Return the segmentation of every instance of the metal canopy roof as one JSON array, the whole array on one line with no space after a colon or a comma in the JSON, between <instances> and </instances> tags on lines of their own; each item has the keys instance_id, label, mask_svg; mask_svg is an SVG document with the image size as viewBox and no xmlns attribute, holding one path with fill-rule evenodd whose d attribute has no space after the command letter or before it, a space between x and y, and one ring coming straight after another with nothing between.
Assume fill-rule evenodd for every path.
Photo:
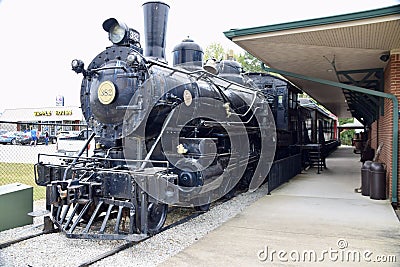
<instances>
[{"instance_id":1,"label":"metal canopy roof","mask_svg":"<svg viewBox=\"0 0 400 267\"><path fill-rule=\"evenodd\" d=\"M225 36L272 68L283 70L311 77L349 84L376 90L383 90L383 71L387 64L382 55L389 55L390 51L400 49L400 5L390 7L323 18L306 20L252 28L236 29L224 32ZM367 124L371 123L376 117L378 112L376 106L379 100L375 97L347 91L335 87L296 78L286 77L298 86L305 92L322 104L333 113L339 117L355 117Z\"/></svg>"}]
</instances>

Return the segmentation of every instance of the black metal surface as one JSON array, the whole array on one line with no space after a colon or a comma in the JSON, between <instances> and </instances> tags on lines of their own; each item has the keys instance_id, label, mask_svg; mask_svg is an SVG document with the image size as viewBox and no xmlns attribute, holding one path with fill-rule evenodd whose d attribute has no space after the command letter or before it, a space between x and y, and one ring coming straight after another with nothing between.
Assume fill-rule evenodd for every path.
<instances>
[{"instance_id":1,"label":"black metal surface","mask_svg":"<svg viewBox=\"0 0 400 267\"><path fill-rule=\"evenodd\" d=\"M143 4L144 16L145 47L145 56L157 58L165 61L165 54L166 36L169 7L167 4L160 2L148 2Z\"/></svg>"},{"instance_id":2,"label":"black metal surface","mask_svg":"<svg viewBox=\"0 0 400 267\"><path fill-rule=\"evenodd\" d=\"M201 47L191 39L187 38L189 39L185 39L179 44L174 47L172 52L173 54L173 66L177 66L184 65L190 63L195 66L202 67L203 57L203 51Z\"/></svg>"},{"instance_id":3,"label":"black metal surface","mask_svg":"<svg viewBox=\"0 0 400 267\"><path fill-rule=\"evenodd\" d=\"M102 194L103 196L108 197L121 198L128 199L132 198L132 177L127 173L119 173L114 175L100 174L100 178L101 176L103 180L103 182L101 186L102 190Z\"/></svg>"},{"instance_id":4,"label":"black metal surface","mask_svg":"<svg viewBox=\"0 0 400 267\"><path fill-rule=\"evenodd\" d=\"M263 92L266 97L274 117L276 126L275 127L280 135L278 138L278 146L288 146L296 143L300 141L300 135L298 132L300 127L298 121L300 121L298 107L298 94L302 91L292 84L285 80L267 73L248 73L245 75L252 79L256 86Z\"/></svg>"},{"instance_id":5,"label":"black metal surface","mask_svg":"<svg viewBox=\"0 0 400 267\"><path fill-rule=\"evenodd\" d=\"M301 172L302 168L302 164L301 153L293 156L289 157L273 162L272 166L267 178L268 186L268 191L270 192L278 187L283 184L287 182L293 177Z\"/></svg>"},{"instance_id":6,"label":"black metal surface","mask_svg":"<svg viewBox=\"0 0 400 267\"><path fill-rule=\"evenodd\" d=\"M126 57L133 51L135 51L135 47L123 47L111 46L95 57L88 67L88 71L94 73L90 76L85 76L82 81L80 98L81 102L82 111L86 121L90 124L94 131L101 136L109 138L115 138L115 129L118 136L121 132L125 109L120 109L116 107L127 106L130 100L136 91L130 89L137 88L138 78L135 74L135 70L126 65ZM117 92L114 100L108 105L101 103L98 97L98 88L99 84L106 81L111 81L116 88ZM102 66L102 71L93 72L93 70L101 68ZM118 78L118 74L124 76L124 79ZM96 127L97 123L101 123L99 128Z\"/></svg>"}]
</instances>

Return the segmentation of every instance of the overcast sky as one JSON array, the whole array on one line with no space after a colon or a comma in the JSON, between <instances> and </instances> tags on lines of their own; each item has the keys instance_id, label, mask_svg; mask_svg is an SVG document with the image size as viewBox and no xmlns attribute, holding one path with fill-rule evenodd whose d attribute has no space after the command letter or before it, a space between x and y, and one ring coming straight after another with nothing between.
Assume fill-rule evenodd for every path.
<instances>
[{"instance_id":1,"label":"overcast sky","mask_svg":"<svg viewBox=\"0 0 400 267\"><path fill-rule=\"evenodd\" d=\"M71 70L70 63L73 58L84 60L86 67L96 55L110 45L107 36L101 25L106 18L114 17L125 22L128 26L137 30L143 35L143 0L65 0L61 1L41 0L0 0L0 57L1 61L0 66L1 83L0 112L7 108L44 107L54 106L56 95L60 94L65 97L65 105L79 105L80 84L82 76L76 74ZM169 0L170 9L168 25L166 54L169 61L172 48L188 35L204 48L213 43L219 43L228 49L233 49L237 52L241 51L237 46L224 36L223 32L235 28L246 28L355 12L400 4L400 0L333 0L329 1L313 0L292 1L286 0L269 1L263 0L229 1L205 0Z\"/></svg>"}]
</instances>

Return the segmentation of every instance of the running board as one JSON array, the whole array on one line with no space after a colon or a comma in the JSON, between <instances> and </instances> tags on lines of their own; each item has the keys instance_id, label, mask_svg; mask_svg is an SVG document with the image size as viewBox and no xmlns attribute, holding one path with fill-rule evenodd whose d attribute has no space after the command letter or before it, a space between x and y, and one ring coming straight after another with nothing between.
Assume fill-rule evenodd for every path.
<instances>
[{"instance_id":1,"label":"running board","mask_svg":"<svg viewBox=\"0 0 400 267\"><path fill-rule=\"evenodd\" d=\"M48 210L39 210L35 211L27 213L28 216L35 217L39 217L44 216L50 213L50 211Z\"/></svg>"}]
</instances>

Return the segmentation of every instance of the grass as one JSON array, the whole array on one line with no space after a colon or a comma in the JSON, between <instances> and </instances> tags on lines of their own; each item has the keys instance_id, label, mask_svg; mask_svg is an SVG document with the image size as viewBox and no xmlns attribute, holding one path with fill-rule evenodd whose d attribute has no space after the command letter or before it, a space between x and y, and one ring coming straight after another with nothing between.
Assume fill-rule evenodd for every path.
<instances>
[{"instance_id":1,"label":"grass","mask_svg":"<svg viewBox=\"0 0 400 267\"><path fill-rule=\"evenodd\" d=\"M0 162L0 186L5 184L16 183L16 182L28 185L33 186L33 200L37 200L45 198L46 193L45 192L46 187L36 185L34 177L34 164L18 163L10 163Z\"/></svg>"}]
</instances>

